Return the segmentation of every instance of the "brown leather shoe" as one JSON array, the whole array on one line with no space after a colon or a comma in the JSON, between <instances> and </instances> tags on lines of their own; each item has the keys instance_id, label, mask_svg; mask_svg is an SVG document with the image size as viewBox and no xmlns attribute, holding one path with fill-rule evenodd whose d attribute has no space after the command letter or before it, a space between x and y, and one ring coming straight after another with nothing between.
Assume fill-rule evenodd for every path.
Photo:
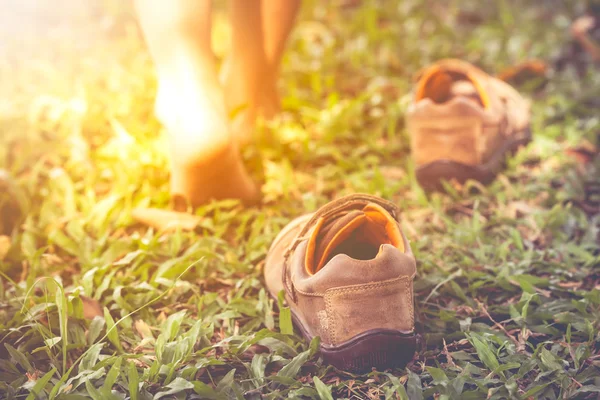
<instances>
[{"instance_id":1,"label":"brown leather shoe","mask_svg":"<svg viewBox=\"0 0 600 400\"><path fill-rule=\"evenodd\" d=\"M503 167L507 154L515 151L530 140L530 104L514 89L506 83L489 75L470 64L459 60L448 59L440 61L422 71L418 76L413 100L407 112L407 126L411 139L412 153L416 166L416 177L425 189L440 189L442 180L456 180L461 183L471 178L488 184Z\"/></svg>"},{"instance_id":2,"label":"brown leather shoe","mask_svg":"<svg viewBox=\"0 0 600 400\"><path fill-rule=\"evenodd\" d=\"M308 341L318 335L321 339L321 353L325 361L343 370L364 371L374 367L380 369L396 366L402 366L412 359L415 351L413 281L416 271L415 259L406 238L400 230L398 210L393 204L377 197L356 194L333 201L316 212L296 219L280 232L268 253L264 272L267 289L274 298L282 289L297 327Z\"/></svg>"}]
</instances>

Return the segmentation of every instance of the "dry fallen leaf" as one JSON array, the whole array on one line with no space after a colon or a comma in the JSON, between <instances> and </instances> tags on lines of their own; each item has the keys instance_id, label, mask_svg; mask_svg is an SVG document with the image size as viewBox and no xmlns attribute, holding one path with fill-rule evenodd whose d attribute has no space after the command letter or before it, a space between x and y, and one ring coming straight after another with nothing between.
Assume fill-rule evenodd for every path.
<instances>
[{"instance_id":1,"label":"dry fallen leaf","mask_svg":"<svg viewBox=\"0 0 600 400\"><path fill-rule=\"evenodd\" d=\"M393 180L397 180L404 179L407 175L405 170L401 168L392 166L381 166L379 169L381 174L387 179Z\"/></svg>"},{"instance_id":2,"label":"dry fallen leaf","mask_svg":"<svg viewBox=\"0 0 600 400\"><path fill-rule=\"evenodd\" d=\"M154 337L151 331L151 327L142 320L140 319L134 322L134 327L136 331L141 337L143 339L154 339Z\"/></svg>"},{"instance_id":3,"label":"dry fallen leaf","mask_svg":"<svg viewBox=\"0 0 600 400\"><path fill-rule=\"evenodd\" d=\"M201 218L187 213L166 210L147 208L140 208L132 210L132 215L135 220L164 232L169 231L174 231L180 229L189 231L194 230L201 220Z\"/></svg>"},{"instance_id":4,"label":"dry fallen leaf","mask_svg":"<svg viewBox=\"0 0 600 400\"><path fill-rule=\"evenodd\" d=\"M558 285L559 286L563 288L570 289L578 289L584 284L581 282L559 282Z\"/></svg>"},{"instance_id":5,"label":"dry fallen leaf","mask_svg":"<svg viewBox=\"0 0 600 400\"><path fill-rule=\"evenodd\" d=\"M83 313L85 319L93 320L97 316L103 316L103 311L98 301L88 297L84 296L79 296L83 303Z\"/></svg>"},{"instance_id":6,"label":"dry fallen leaf","mask_svg":"<svg viewBox=\"0 0 600 400\"><path fill-rule=\"evenodd\" d=\"M565 150L566 154L574 158L578 163L583 164L588 164L593 162L598 155L598 149L594 146L584 141L582 144L576 147L569 148Z\"/></svg>"},{"instance_id":7,"label":"dry fallen leaf","mask_svg":"<svg viewBox=\"0 0 600 400\"><path fill-rule=\"evenodd\" d=\"M536 59L532 59L504 69L497 76L497 78L514 85L521 85L535 79L547 78L547 74L549 69L547 64L544 61Z\"/></svg>"},{"instance_id":8,"label":"dry fallen leaf","mask_svg":"<svg viewBox=\"0 0 600 400\"><path fill-rule=\"evenodd\" d=\"M529 204L523 201L514 201L507 204L506 214L508 217L513 219L522 218L531 214L537 210Z\"/></svg>"}]
</instances>

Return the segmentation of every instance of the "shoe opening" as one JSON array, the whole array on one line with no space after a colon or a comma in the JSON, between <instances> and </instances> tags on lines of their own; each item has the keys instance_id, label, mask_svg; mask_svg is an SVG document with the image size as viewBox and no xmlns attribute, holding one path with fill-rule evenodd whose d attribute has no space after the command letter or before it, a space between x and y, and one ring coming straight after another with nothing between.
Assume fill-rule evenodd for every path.
<instances>
[{"instance_id":1,"label":"shoe opening","mask_svg":"<svg viewBox=\"0 0 600 400\"><path fill-rule=\"evenodd\" d=\"M307 272L312 275L324 267L328 261L339 254L345 254L352 258L360 260L370 260L377 256L383 244L389 244L404 252L404 242L398 224L386 210L375 204L369 204L361 210L354 210L341 217L331 221L326 221L322 218L318 220L309 240L305 261Z\"/></svg>"},{"instance_id":2,"label":"shoe opening","mask_svg":"<svg viewBox=\"0 0 600 400\"><path fill-rule=\"evenodd\" d=\"M433 67L423 73L417 85L415 96L416 102L428 98L438 104L442 104L447 102L456 97L462 97L471 99L484 107L488 107L488 97L483 88L477 80L467 72L463 72L451 70L447 70L440 67Z\"/></svg>"}]
</instances>

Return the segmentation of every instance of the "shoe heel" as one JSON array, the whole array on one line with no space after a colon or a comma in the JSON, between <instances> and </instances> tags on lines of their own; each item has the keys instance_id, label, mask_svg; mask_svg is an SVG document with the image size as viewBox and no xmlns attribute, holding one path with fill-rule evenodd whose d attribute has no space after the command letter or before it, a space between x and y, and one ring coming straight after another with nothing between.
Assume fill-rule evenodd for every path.
<instances>
[{"instance_id":1,"label":"shoe heel","mask_svg":"<svg viewBox=\"0 0 600 400\"><path fill-rule=\"evenodd\" d=\"M414 356L416 349L416 334L398 331L381 329L369 331L359 335L340 345L333 347L321 346L321 353L325 361L341 370L358 373L368 372L373 368L382 371L389 368L404 367Z\"/></svg>"},{"instance_id":2,"label":"shoe heel","mask_svg":"<svg viewBox=\"0 0 600 400\"><path fill-rule=\"evenodd\" d=\"M469 180L475 180L485 184L490 183L495 178L495 173L479 166L472 166L449 160L443 160L436 161L420 166L416 171L416 177L418 182L425 190L438 191L443 190L443 181L456 181L462 184Z\"/></svg>"},{"instance_id":3,"label":"shoe heel","mask_svg":"<svg viewBox=\"0 0 600 400\"><path fill-rule=\"evenodd\" d=\"M485 164L477 165L466 165L452 160L446 159L437 160L420 166L416 171L416 177L420 185L427 190L443 190L442 180L448 181L455 180L460 183L464 183L468 180L475 180L485 184L489 184L506 164L506 157L514 155L520 148L528 144L531 140L531 133L528 128L514 138L506 141L498 148L489 160Z\"/></svg>"}]
</instances>

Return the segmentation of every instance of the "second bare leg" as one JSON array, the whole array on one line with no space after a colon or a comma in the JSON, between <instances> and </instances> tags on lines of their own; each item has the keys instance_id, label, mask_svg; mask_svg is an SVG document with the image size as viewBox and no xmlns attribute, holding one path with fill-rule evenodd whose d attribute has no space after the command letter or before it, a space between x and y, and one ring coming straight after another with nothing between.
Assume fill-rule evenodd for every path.
<instances>
[{"instance_id":1,"label":"second bare leg","mask_svg":"<svg viewBox=\"0 0 600 400\"><path fill-rule=\"evenodd\" d=\"M300 4L300 0L261 0L257 1L231 0L230 7L232 30L232 45L231 54L224 66L223 77L227 107L230 112L238 111L239 115L234 121L234 132L242 143L248 142L251 137L256 117L272 118L279 110L280 106L276 86L279 73L279 68L286 41L292 29Z\"/></svg>"}]
</instances>

